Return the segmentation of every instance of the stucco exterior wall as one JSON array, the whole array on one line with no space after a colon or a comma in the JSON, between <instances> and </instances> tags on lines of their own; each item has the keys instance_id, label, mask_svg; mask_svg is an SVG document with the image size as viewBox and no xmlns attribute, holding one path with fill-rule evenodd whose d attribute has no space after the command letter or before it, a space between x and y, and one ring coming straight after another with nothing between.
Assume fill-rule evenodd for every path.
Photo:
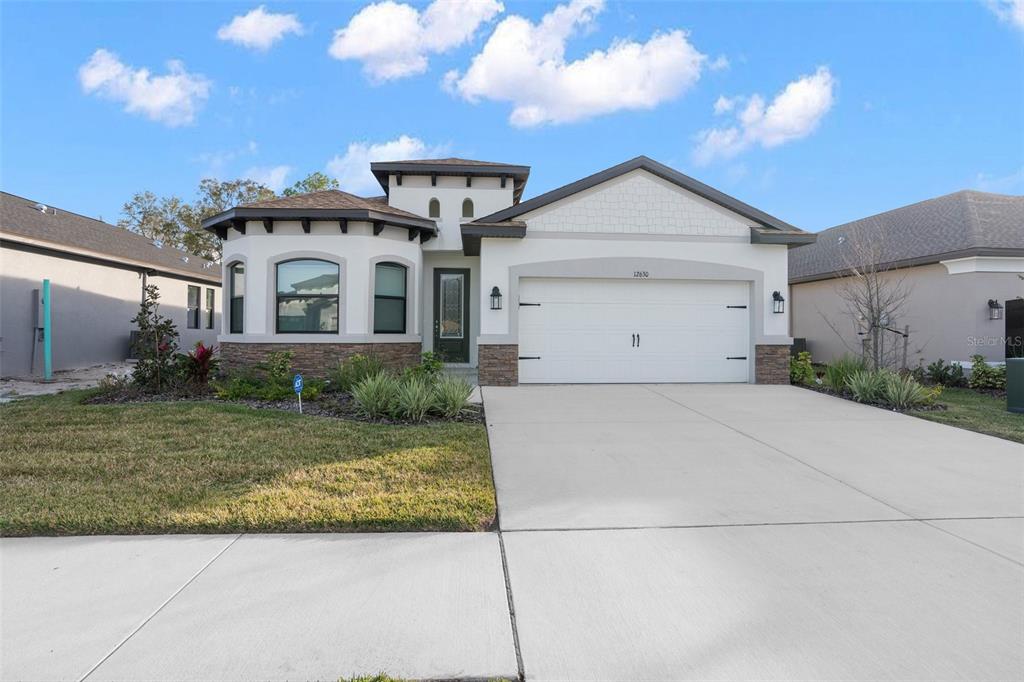
<instances>
[{"instance_id":1,"label":"stucco exterior wall","mask_svg":"<svg viewBox=\"0 0 1024 682\"><path fill-rule=\"evenodd\" d=\"M138 311L142 293L142 276L134 270L41 253L3 247L0 254L0 376L28 376L32 362L34 317L32 289L41 289L43 278L51 279L53 336L52 353L54 371L124 360L128 356L131 321ZM181 347L186 350L200 340L208 344L214 343L220 323L221 294L219 285L193 282L200 287L200 330L187 329L187 288L190 282L164 276L150 276L147 281L158 286L161 294L161 313L171 318L178 327ZM204 307L207 288L215 290L215 316L213 329L205 329ZM41 343L36 353L36 374L42 373Z\"/></svg>"},{"instance_id":2,"label":"stucco exterior wall","mask_svg":"<svg viewBox=\"0 0 1024 682\"><path fill-rule=\"evenodd\" d=\"M227 283L227 269L233 262L243 262L245 266L244 330L242 334L230 334L227 317L223 322L219 339L228 342L272 343L369 343L421 342L421 283L423 256L419 240L408 241L408 230L386 226L381 234L374 236L370 223L350 222L347 234L342 234L337 221L312 221L309 234L304 233L298 221L279 221L274 223L273 233L267 235L261 222L248 221L245 236L231 229L223 248L223 275ZM338 263L340 267L340 319L338 334L278 334L275 330L276 289L275 263L293 258L319 258ZM399 262L407 267L407 334L372 334L374 265L381 261Z\"/></svg>"},{"instance_id":3,"label":"stucco exterior wall","mask_svg":"<svg viewBox=\"0 0 1024 682\"><path fill-rule=\"evenodd\" d=\"M1004 360L1005 321L990 321L987 301L994 298L1001 302L1024 295L1024 283L1015 272L968 272L951 275L943 264L933 264L884 273L885 279L893 281L902 279L910 292L903 317L892 322L897 329L910 324L910 341L908 349L908 366L916 366L920 360L928 363L938 359L966 362L978 352L991 361ZM793 336L806 338L810 352L816 361L829 361L846 353L857 352L860 347L855 323L845 311L846 305L837 291L841 280L833 279L792 285L790 297ZM829 322L840 332L833 331Z\"/></svg>"},{"instance_id":4,"label":"stucco exterior wall","mask_svg":"<svg viewBox=\"0 0 1024 682\"><path fill-rule=\"evenodd\" d=\"M424 251L443 251L462 252L460 224L510 207L513 201L513 181L510 177L502 189L500 178L482 177L473 177L471 187L466 187L466 177L438 176L436 186L432 186L430 176L403 176L401 186L397 185L396 175L391 175L389 182L389 205L427 218L430 198L438 198L440 205L440 218L436 220L439 230L438 236L422 245ZM462 218L462 205L465 198L470 198L474 203L474 218Z\"/></svg>"},{"instance_id":5,"label":"stucco exterior wall","mask_svg":"<svg viewBox=\"0 0 1024 682\"><path fill-rule=\"evenodd\" d=\"M728 236L749 238L749 221L676 185L643 170L636 170L524 215L531 232L552 232Z\"/></svg>"}]
</instances>

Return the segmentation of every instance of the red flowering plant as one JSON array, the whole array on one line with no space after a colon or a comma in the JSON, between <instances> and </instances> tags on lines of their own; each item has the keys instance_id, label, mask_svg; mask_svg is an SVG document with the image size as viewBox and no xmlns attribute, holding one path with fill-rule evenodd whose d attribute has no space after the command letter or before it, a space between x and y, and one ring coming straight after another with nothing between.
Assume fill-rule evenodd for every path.
<instances>
[{"instance_id":1,"label":"red flowering plant","mask_svg":"<svg viewBox=\"0 0 1024 682\"><path fill-rule=\"evenodd\" d=\"M203 385L207 384L211 375L217 370L218 360L216 354L217 349L216 345L206 346L201 341L196 343L194 349L182 357L181 364L181 371L183 379L191 384Z\"/></svg>"}]
</instances>

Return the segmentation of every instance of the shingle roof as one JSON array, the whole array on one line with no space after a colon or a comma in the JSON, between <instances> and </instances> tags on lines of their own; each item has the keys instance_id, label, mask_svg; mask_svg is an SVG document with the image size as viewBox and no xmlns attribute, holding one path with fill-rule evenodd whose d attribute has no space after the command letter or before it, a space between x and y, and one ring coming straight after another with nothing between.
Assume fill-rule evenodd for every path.
<instances>
[{"instance_id":1,"label":"shingle roof","mask_svg":"<svg viewBox=\"0 0 1024 682\"><path fill-rule=\"evenodd\" d=\"M422 219L423 216L389 206L385 196L380 196L367 198L361 197L339 190L332 189L260 201L241 205L237 208L279 208L302 209L340 209L371 210L381 213L404 217Z\"/></svg>"},{"instance_id":2,"label":"shingle roof","mask_svg":"<svg viewBox=\"0 0 1024 682\"><path fill-rule=\"evenodd\" d=\"M38 209L36 201L4 192L0 194L0 234L3 238L62 251L144 265L159 271L185 275L193 275L207 281L220 281L220 269L213 263L197 256L169 247L159 248L148 238L120 227L58 208L47 207L46 213Z\"/></svg>"},{"instance_id":3,"label":"shingle roof","mask_svg":"<svg viewBox=\"0 0 1024 682\"><path fill-rule=\"evenodd\" d=\"M440 159L422 159L399 161L394 163L429 165L452 165L475 166L493 166L497 167L515 165L506 163L467 159L451 157Z\"/></svg>"},{"instance_id":4,"label":"shingle roof","mask_svg":"<svg viewBox=\"0 0 1024 682\"><path fill-rule=\"evenodd\" d=\"M886 268L934 263L945 259L975 255L1024 255L1024 196L1001 195L969 190L964 190L830 228L819 233L816 243L789 252L789 275L791 283L836 277L851 267L869 264L852 262L856 257L855 244L868 240L872 242L871 252L878 256L876 265Z\"/></svg>"}]
</instances>

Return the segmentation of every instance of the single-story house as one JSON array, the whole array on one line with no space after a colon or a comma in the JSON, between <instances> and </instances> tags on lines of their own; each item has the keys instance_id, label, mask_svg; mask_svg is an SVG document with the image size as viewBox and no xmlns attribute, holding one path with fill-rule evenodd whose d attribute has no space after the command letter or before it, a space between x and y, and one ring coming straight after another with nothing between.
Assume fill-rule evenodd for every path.
<instances>
[{"instance_id":1,"label":"single-story house","mask_svg":"<svg viewBox=\"0 0 1024 682\"><path fill-rule=\"evenodd\" d=\"M223 239L223 272L229 304L219 339L224 367L252 364L273 350L290 349L297 369L319 374L351 353L372 353L397 366L417 362L421 351L433 351L452 365L478 368L480 384L623 382L788 382L789 316L779 302L787 288L788 248L813 242L814 236L649 158L639 157L523 202L529 166L451 158L371 163L371 170L385 194L368 198L331 190L237 206L203 222Z\"/></svg>"},{"instance_id":2,"label":"single-story house","mask_svg":"<svg viewBox=\"0 0 1024 682\"><path fill-rule=\"evenodd\" d=\"M220 267L216 264L172 248L163 248L145 237L107 223L7 193L0 193L0 373L4 378L38 376L43 373L40 295L44 278L51 281L52 369L65 370L124 360L129 356L132 320L138 312L145 284L156 284L160 290L160 312L176 322L183 350L200 341L213 345L220 326Z\"/></svg>"},{"instance_id":3,"label":"single-story house","mask_svg":"<svg viewBox=\"0 0 1024 682\"><path fill-rule=\"evenodd\" d=\"M906 294L902 315L890 321L891 328L903 331L909 326L908 367L940 359L967 364L976 353L993 362L1002 361L1020 341L1024 320L1024 234L1024 197L962 190L821 231L815 243L789 253L789 274L793 337L806 339L814 360L827 361L859 349L863 323L851 317L841 293L851 268L867 266L880 274L891 291L899 282Z\"/></svg>"}]
</instances>

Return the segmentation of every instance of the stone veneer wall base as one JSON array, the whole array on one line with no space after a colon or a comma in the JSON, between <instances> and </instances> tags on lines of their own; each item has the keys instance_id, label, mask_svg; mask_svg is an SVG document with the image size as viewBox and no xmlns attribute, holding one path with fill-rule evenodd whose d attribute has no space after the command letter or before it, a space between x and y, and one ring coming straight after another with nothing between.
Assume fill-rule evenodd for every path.
<instances>
[{"instance_id":1,"label":"stone veneer wall base","mask_svg":"<svg viewBox=\"0 0 1024 682\"><path fill-rule=\"evenodd\" d=\"M790 384L789 374L790 346L786 345L755 345L755 383L760 384Z\"/></svg>"},{"instance_id":2,"label":"stone veneer wall base","mask_svg":"<svg viewBox=\"0 0 1024 682\"><path fill-rule=\"evenodd\" d=\"M259 343L224 342L220 344L221 367L227 371L253 367L267 358L270 353L276 351L293 351L292 367L294 371L316 377L323 377L343 360L355 354L379 357L388 368L399 369L419 364L423 345L417 342L411 343Z\"/></svg>"},{"instance_id":3,"label":"stone veneer wall base","mask_svg":"<svg viewBox=\"0 0 1024 682\"><path fill-rule=\"evenodd\" d=\"M479 352L478 371L478 378L480 386L518 386L518 344L482 344L477 347Z\"/></svg>"}]
</instances>

